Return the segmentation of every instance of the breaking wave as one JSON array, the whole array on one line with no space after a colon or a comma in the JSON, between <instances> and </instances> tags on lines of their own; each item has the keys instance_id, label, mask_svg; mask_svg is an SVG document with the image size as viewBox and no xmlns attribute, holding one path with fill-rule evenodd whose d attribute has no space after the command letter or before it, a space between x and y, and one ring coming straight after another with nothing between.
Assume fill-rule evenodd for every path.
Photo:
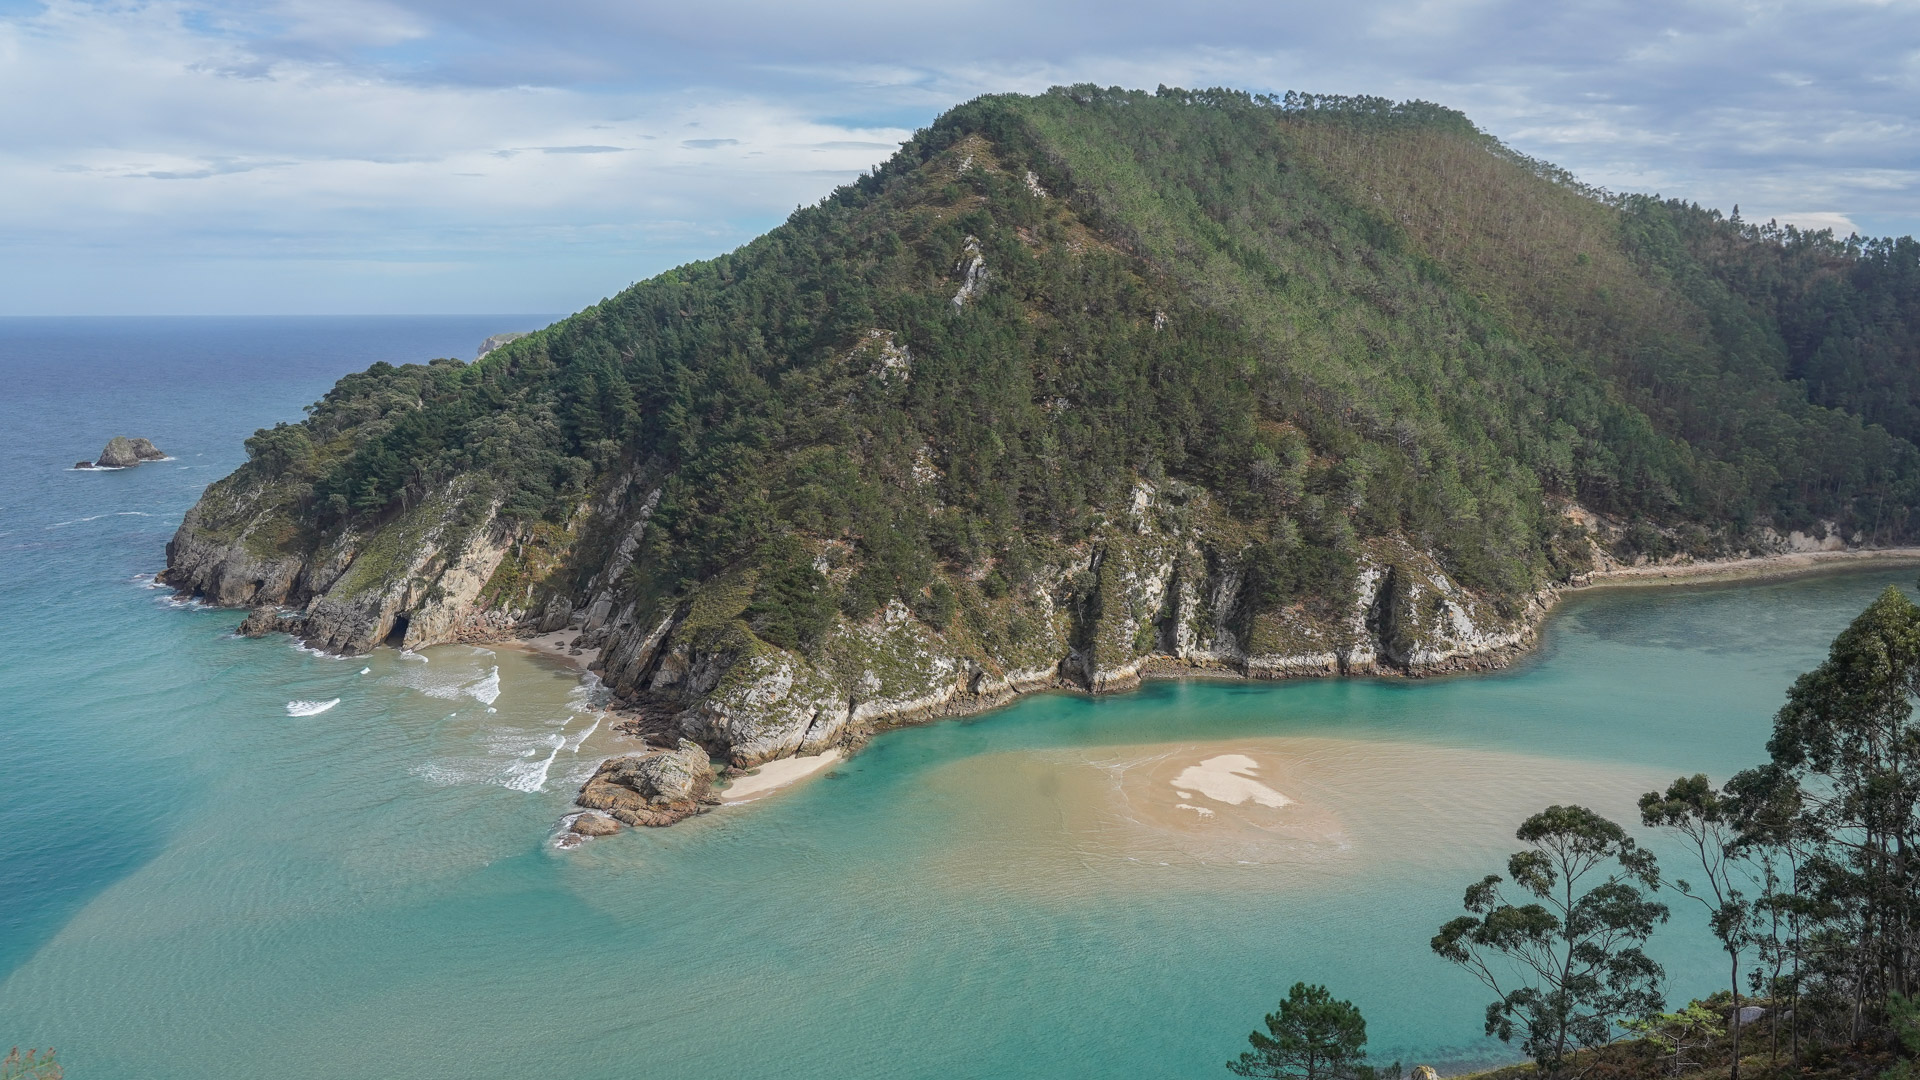
<instances>
[{"instance_id":1,"label":"breaking wave","mask_svg":"<svg viewBox=\"0 0 1920 1080\"><path fill-rule=\"evenodd\" d=\"M325 701L296 700L286 703L287 714L291 717L304 717L317 715L325 712L339 704L341 699L336 698Z\"/></svg>"}]
</instances>

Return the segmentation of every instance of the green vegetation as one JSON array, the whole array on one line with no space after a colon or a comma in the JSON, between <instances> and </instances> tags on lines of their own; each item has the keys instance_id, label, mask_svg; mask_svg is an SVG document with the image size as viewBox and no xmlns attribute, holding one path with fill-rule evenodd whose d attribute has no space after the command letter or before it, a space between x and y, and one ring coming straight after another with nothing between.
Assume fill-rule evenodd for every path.
<instances>
[{"instance_id":1,"label":"green vegetation","mask_svg":"<svg viewBox=\"0 0 1920 1080\"><path fill-rule=\"evenodd\" d=\"M1507 1041L1519 1034L1534 1073L1555 1076L1659 1077L1820 1076L1910 1080L1920 1065L1920 859L1920 723L1913 714L1920 683L1920 606L1891 586L1837 636L1824 663L1796 679L1777 715L1766 762L1716 788L1703 774L1680 778L1639 800L1643 823L1681 839L1704 875L1695 883L1663 876L1653 856L1618 825L1582 807L1553 806L1524 821L1516 834L1528 847L1466 892L1467 915L1449 921L1431 941L1434 953L1471 971L1499 997L1487 1009L1485 1031ZM1665 887L1699 902L1729 963L1728 989L1668 1013L1659 987L1664 973L1642 948L1668 909L1651 895ZM1276 1033L1294 1021L1286 1006L1268 1020ZM1488 1080L1518 1078L1519 1070L1485 1073ZM1508 879L1525 894L1509 899L1502 890Z\"/></svg>"},{"instance_id":2,"label":"green vegetation","mask_svg":"<svg viewBox=\"0 0 1920 1080\"><path fill-rule=\"evenodd\" d=\"M520 539L489 596L537 609L549 593L577 594L601 563L554 547L555 528L572 538L584 505L630 473L663 492L623 588L645 614L681 603L718 574L759 572L743 624L769 645L813 651L840 617L859 621L897 599L929 626L981 642L1006 635L1003 599L1123 518L1137 483L1198 489L1231 525L1208 533L1208 560L1246 566L1235 623L1244 641L1290 634L1266 614L1293 606L1324 622L1347 610L1366 545L1387 538L1433 554L1453 579L1511 614L1529 591L1587 568L1585 535L1562 512L1573 501L1627 523L1617 554L1717 553L1743 547L1760 528L1840 531L1876 543L1912 536L1920 413L1911 397L1916 246L1761 229L1658 199L1614 198L1504 148L1458 113L1426 102L1083 87L982 98L952 110L876 169L738 251L662 274L477 362L375 367L342 380L301 423L258 432L243 477L267 487L286 524L254 542L311 552L344 527L375 528L448 489L474 524L495 508Z\"/></svg>"},{"instance_id":3,"label":"green vegetation","mask_svg":"<svg viewBox=\"0 0 1920 1080\"><path fill-rule=\"evenodd\" d=\"M1517 905L1504 896L1500 875L1490 875L1466 889L1465 905L1470 914L1449 921L1430 942L1434 953L1469 970L1498 997L1486 1010L1486 1033L1510 1042L1518 1030L1523 1048L1545 1073L1561 1070L1573 1052L1608 1044L1621 1020L1656 1014L1663 1002L1657 987L1665 972L1642 949L1657 924L1667 921L1667 907L1645 895L1659 882L1657 862L1616 824L1581 806L1552 806L1523 822L1515 835L1529 847L1508 859L1508 877L1526 894Z\"/></svg>"},{"instance_id":4,"label":"green vegetation","mask_svg":"<svg viewBox=\"0 0 1920 1080\"><path fill-rule=\"evenodd\" d=\"M49 1048L44 1055L39 1055L38 1050L30 1049L23 1057L18 1047L14 1047L4 1059L0 1059L0 1080L59 1080L65 1074L55 1059L55 1051Z\"/></svg>"},{"instance_id":5,"label":"green vegetation","mask_svg":"<svg viewBox=\"0 0 1920 1080\"><path fill-rule=\"evenodd\" d=\"M1352 1002L1334 1000L1325 986L1295 983L1275 1012L1265 1016L1266 1035L1256 1030L1248 1035L1252 1048L1227 1066L1236 1075L1284 1080L1376 1080L1383 1073L1365 1063L1366 1022ZM1397 1063L1383 1074L1389 1078L1398 1078L1400 1069Z\"/></svg>"}]
</instances>

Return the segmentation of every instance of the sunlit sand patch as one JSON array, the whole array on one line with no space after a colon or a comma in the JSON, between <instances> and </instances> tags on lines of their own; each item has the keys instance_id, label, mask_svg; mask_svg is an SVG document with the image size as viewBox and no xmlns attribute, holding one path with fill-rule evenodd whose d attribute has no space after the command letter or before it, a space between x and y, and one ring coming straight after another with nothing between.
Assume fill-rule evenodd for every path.
<instances>
[{"instance_id":1,"label":"sunlit sand patch","mask_svg":"<svg viewBox=\"0 0 1920 1080\"><path fill-rule=\"evenodd\" d=\"M1268 887L1287 887L1395 867L1403 871L1455 865L1463 848L1484 850L1496 860L1512 847L1514 830L1524 817L1552 803L1578 802L1629 822L1635 796L1661 780L1647 770L1499 751L1327 737L1277 737L1217 743L1187 743L1008 752L965 759L937 768L928 778L928 793L952 821L961 846L948 868L977 882L1053 888L1111 884L1115 876L1157 881L1219 884L1222 870Z\"/></svg>"},{"instance_id":2,"label":"sunlit sand patch","mask_svg":"<svg viewBox=\"0 0 1920 1080\"><path fill-rule=\"evenodd\" d=\"M1244 754L1227 754L1213 757L1185 769L1172 781L1179 799L1191 799L1192 795L1178 789L1189 788L1214 801L1238 805L1250 800L1260 805L1277 808L1289 805L1293 800L1259 782L1253 775L1259 768L1259 763ZM1183 802L1180 808L1200 810L1204 808L1186 806Z\"/></svg>"},{"instance_id":3,"label":"sunlit sand patch","mask_svg":"<svg viewBox=\"0 0 1920 1080\"><path fill-rule=\"evenodd\" d=\"M841 759L841 753L836 747L814 756L783 758L762 764L750 775L744 775L734 780L720 794L724 803L730 805L755 800L833 765Z\"/></svg>"}]
</instances>

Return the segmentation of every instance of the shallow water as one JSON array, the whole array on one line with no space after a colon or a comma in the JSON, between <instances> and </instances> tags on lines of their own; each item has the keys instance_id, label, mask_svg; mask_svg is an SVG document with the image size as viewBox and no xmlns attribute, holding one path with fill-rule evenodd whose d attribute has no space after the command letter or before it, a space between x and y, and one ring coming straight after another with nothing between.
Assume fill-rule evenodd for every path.
<instances>
[{"instance_id":1,"label":"shallow water","mask_svg":"<svg viewBox=\"0 0 1920 1080\"><path fill-rule=\"evenodd\" d=\"M239 463L241 439L373 360L468 354L482 336L538 320L0 320L0 641L0 761L0 1044L58 1045L72 1075L92 1078L551 1075L661 1078L705 1071L790 1077L1213 1076L1293 980L1323 981L1366 1011L1376 1054L1455 1068L1514 1055L1477 1034L1484 992L1426 950L1467 882L1498 867L1519 817L1551 801L1581 800L1626 820L1637 793L1684 770L1722 775L1756 761L1785 686L1873 594L1911 571L1876 571L1769 585L1595 595L1572 600L1550 623L1542 649L1512 672L1420 682L1160 683L1117 698L1042 695L982 717L897 731L799 788L681 824L556 850L550 838L582 773L617 746L571 668L512 649L445 648L343 661L231 635L237 614L174 606L142 579L200 486ZM1654 943L1680 994L1710 990L1720 970L1688 913ZM176 460L108 474L67 471L113 434L150 435ZM1206 797L1188 771L1229 755L1234 773L1290 800L1284 807Z\"/></svg>"}]
</instances>

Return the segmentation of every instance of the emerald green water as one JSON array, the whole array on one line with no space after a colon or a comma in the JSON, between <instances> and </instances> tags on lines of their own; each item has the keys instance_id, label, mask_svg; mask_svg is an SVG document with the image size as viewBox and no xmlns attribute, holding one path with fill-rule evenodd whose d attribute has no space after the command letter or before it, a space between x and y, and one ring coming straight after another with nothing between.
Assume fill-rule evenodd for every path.
<instances>
[{"instance_id":1,"label":"emerald green water","mask_svg":"<svg viewBox=\"0 0 1920 1080\"><path fill-rule=\"evenodd\" d=\"M1503 1053L1475 1036L1478 988L1426 954L1425 942L1471 876L1493 868L1511 821L1442 823L1418 849L1346 852L1331 865L1136 864L1101 856L1040 793L991 782L1027 757L1045 770L1119 745L1314 735L1449 751L1513 752L1563 762L1574 796L1622 811L1644 784L1686 768L1722 774L1755 759L1779 691L1851 613L1898 572L1728 590L1604 596L1575 603L1554 620L1541 654L1512 674L1419 683L1361 681L1263 685L1164 682L1123 698L1038 697L985 717L888 733L827 779L662 831L632 832L566 853L548 842L569 795L566 773L591 762L562 748L543 790L515 791L506 773L569 708L572 674L509 650L431 649L427 665L382 651L367 666L224 637L231 614L167 610L189 648L166 709L141 708L129 762L102 761L101 785L154 754L193 777L148 860L98 892L0 985L7 1037L57 1044L82 1077L473 1075L666 1076L709 1070L790 1076L1214 1076L1254 1020L1296 977L1325 981L1363 1005L1381 1051L1458 1067ZM440 699L396 682L436 671L443 690L477 683L498 663L503 691L490 716L475 698ZM1706 989L1717 970L1710 956L1671 933L1660 948L1682 988ZM1525 776L1461 778L1444 763L1429 780L1469 809ZM287 717L288 699L342 699L317 717ZM942 777L980 757L996 767L957 784Z\"/></svg>"},{"instance_id":2,"label":"emerald green water","mask_svg":"<svg viewBox=\"0 0 1920 1080\"><path fill-rule=\"evenodd\" d=\"M36 385L16 352L5 449L16 470L0 486L0 967L0 1045L56 1045L75 1079L382 1077L1220 1077L1250 1028L1296 978L1322 982L1364 1008L1377 1054L1454 1070L1514 1055L1477 1034L1484 992L1426 950L1468 881L1498 867L1519 816L1552 800L1579 799L1626 819L1635 795L1683 770L1723 775L1757 761L1782 691L1875 592L1913 573L1887 570L1748 587L1589 595L1565 605L1530 660L1506 674L1420 682L1162 683L1116 697L1037 696L990 715L886 733L830 776L665 830L632 831L562 852L550 840L578 779L613 743L568 668L508 649L447 648L345 662L229 635L238 615L175 607L139 578L203 483L230 467L246 429L292 413L347 361L278 382L213 379L167 397L177 375L138 375L60 413L71 379ZM1265 777L1319 824L1298 834L1179 816L1166 770L1230 751L1260 756ZM78 454L57 440L88 409L108 409L129 434L152 434L178 460L110 475L62 472ZM1678 997L1712 989L1719 965L1689 913L1654 942ZM416 328L434 353L478 327ZM290 716L289 702L336 700L327 712Z\"/></svg>"}]
</instances>

